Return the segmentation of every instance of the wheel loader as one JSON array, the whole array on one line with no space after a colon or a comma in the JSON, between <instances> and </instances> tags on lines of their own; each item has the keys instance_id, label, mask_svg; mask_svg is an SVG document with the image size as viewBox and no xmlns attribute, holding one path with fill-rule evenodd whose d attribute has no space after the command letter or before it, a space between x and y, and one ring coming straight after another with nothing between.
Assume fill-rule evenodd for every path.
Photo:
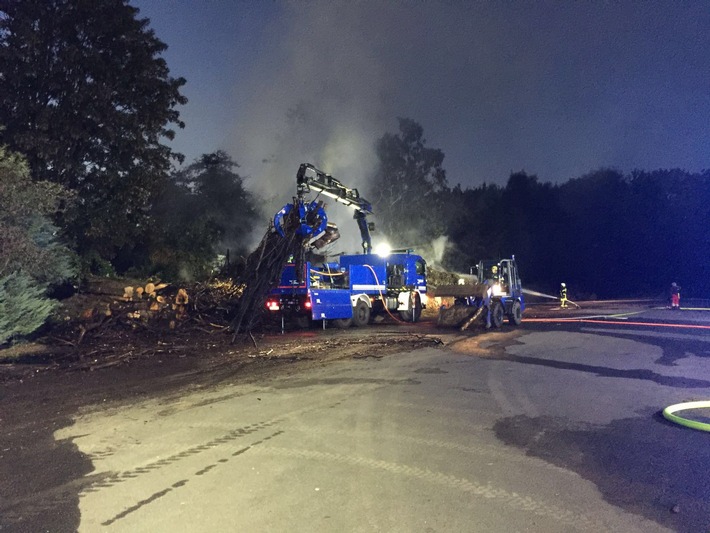
<instances>
[{"instance_id":1,"label":"wheel loader","mask_svg":"<svg viewBox=\"0 0 710 533\"><path fill-rule=\"evenodd\" d=\"M478 321L485 327L500 328L506 318L512 326L520 325L525 307L521 282L514 255L509 259L480 261L477 266L471 269L471 278L468 282L463 279L459 284L438 286L434 291L434 296L454 298L454 305L442 306L439 311L438 325L444 327L458 327L463 331Z\"/></svg>"}]
</instances>

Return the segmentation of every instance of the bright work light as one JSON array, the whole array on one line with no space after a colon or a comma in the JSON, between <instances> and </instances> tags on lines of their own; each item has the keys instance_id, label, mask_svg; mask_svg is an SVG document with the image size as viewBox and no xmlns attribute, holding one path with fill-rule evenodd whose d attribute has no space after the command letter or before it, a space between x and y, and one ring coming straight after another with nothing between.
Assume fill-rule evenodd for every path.
<instances>
[{"instance_id":1,"label":"bright work light","mask_svg":"<svg viewBox=\"0 0 710 533\"><path fill-rule=\"evenodd\" d=\"M382 257L386 257L390 255L391 251L391 247L386 243L379 243L375 248L375 254Z\"/></svg>"}]
</instances>

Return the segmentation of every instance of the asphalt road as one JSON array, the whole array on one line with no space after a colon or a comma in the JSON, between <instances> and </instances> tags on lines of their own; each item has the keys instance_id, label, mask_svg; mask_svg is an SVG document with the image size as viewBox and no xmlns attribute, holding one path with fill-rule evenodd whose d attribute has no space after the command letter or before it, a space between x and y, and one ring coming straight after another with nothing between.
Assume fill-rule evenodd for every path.
<instances>
[{"instance_id":1,"label":"asphalt road","mask_svg":"<svg viewBox=\"0 0 710 533\"><path fill-rule=\"evenodd\" d=\"M351 358L276 374L256 381L197 386L179 394L83 409L54 433L56 445L84 458L83 471L46 494L29 495L35 506L6 506L1 531L22 530L22 523L42 524L43 509L72 492L78 511L66 520L42 525L48 531L107 531L360 531L367 532L502 531L563 532L576 531L710 531L710 434L673 425L659 415L670 403L710 398L710 329L667 326L673 321L701 327L710 322L708 313L650 311L580 322L525 321L521 327L450 337L447 346L379 357ZM32 520L24 521L19 510L36 513Z\"/></svg>"}]
</instances>

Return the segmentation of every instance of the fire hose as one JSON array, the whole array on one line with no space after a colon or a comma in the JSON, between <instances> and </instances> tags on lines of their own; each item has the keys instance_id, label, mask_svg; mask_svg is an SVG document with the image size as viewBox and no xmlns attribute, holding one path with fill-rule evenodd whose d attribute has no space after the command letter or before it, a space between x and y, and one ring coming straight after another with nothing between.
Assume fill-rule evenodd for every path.
<instances>
[{"instance_id":1,"label":"fire hose","mask_svg":"<svg viewBox=\"0 0 710 533\"><path fill-rule=\"evenodd\" d=\"M522 289L522 292L529 295L534 296L542 297L555 300L559 300L559 297L554 296L534 291L527 289ZM578 304L568 299L567 302L573 305L578 308L581 308Z\"/></svg>"},{"instance_id":2,"label":"fire hose","mask_svg":"<svg viewBox=\"0 0 710 533\"><path fill-rule=\"evenodd\" d=\"M695 409L710 409L710 400L697 401L685 402L668 406L662 412L664 418L679 425L698 430L710 432L710 423L703 422L683 417L676 414L677 412ZM557 299L556 297L528 290L524 290L523 292L531 295L553 299ZM676 325L658 324L653 324L639 323L639 325L645 325L666 326L671 327ZM706 326L685 326L688 327L708 327ZM568 300L571 303L580 308L577 304Z\"/></svg>"},{"instance_id":3,"label":"fire hose","mask_svg":"<svg viewBox=\"0 0 710 533\"><path fill-rule=\"evenodd\" d=\"M710 408L710 401L706 400L701 401L696 401L680 403L669 406L664 409L662 415L668 420L677 424L694 429L704 431L710 431L710 423L707 423L682 417L675 414L675 412L693 409L701 409Z\"/></svg>"},{"instance_id":4,"label":"fire hose","mask_svg":"<svg viewBox=\"0 0 710 533\"><path fill-rule=\"evenodd\" d=\"M385 299L381 289L380 288L380 283L377 275L375 271L371 265L365 265L372 273L374 277L376 285L377 285L380 298L383 304L384 309L390 317L394 319L396 322L405 323L405 322L394 316L387 307ZM414 318L415 310L413 306L412 311L412 317Z\"/></svg>"}]
</instances>

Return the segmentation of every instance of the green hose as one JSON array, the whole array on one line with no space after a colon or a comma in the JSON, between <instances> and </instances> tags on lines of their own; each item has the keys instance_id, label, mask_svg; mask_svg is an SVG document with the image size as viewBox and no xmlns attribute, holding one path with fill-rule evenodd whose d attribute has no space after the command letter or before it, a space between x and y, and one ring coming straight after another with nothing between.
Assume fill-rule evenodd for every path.
<instances>
[{"instance_id":1,"label":"green hose","mask_svg":"<svg viewBox=\"0 0 710 533\"><path fill-rule=\"evenodd\" d=\"M663 411L663 416L668 420L687 427L703 431L710 431L710 424L681 417L675 414L675 412L689 409L710 408L710 401L695 401L676 404L666 407Z\"/></svg>"}]
</instances>

